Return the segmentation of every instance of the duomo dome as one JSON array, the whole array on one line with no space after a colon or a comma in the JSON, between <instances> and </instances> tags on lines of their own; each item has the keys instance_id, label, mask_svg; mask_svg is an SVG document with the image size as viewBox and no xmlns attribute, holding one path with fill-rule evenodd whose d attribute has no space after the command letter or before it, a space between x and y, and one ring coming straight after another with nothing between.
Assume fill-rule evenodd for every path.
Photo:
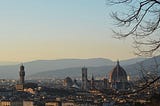
<instances>
[{"instance_id":1,"label":"duomo dome","mask_svg":"<svg viewBox=\"0 0 160 106\"><path fill-rule=\"evenodd\" d=\"M119 65L119 61L117 61L117 64L110 73L109 78L110 82L127 82L127 74L125 70Z\"/></svg>"}]
</instances>

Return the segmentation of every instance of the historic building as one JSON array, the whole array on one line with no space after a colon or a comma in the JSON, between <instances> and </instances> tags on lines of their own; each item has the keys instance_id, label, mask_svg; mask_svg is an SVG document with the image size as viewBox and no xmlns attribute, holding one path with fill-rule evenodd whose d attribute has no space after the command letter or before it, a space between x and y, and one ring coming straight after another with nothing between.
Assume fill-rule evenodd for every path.
<instances>
[{"instance_id":1,"label":"historic building","mask_svg":"<svg viewBox=\"0 0 160 106\"><path fill-rule=\"evenodd\" d=\"M73 84L73 82L71 78L70 77L66 77L64 80L63 86L67 88L71 88Z\"/></svg>"},{"instance_id":2,"label":"historic building","mask_svg":"<svg viewBox=\"0 0 160 106\"><path fill-rule=\"evenodd\" d=\"M92 77L90 81L89 80L90 89L93 90L99 90L106 89L108 86L108 80L106 78L97 80L93 78L95 77L92 75Z\"/></svg>"},{"instance_id":3,"label":"historic building","mask_svg":"<svg viewBox=\"0 0 160 106\"><path fill-rule=\"evenodd\" d=\"M81 85L82 90L99 90L106 89L108 86L108 80L106 78L102 79L98 79L98 80L94 78L93 74L92 76L93 77L89 80L87 76L87 69L88 68L84 67L82 69L82 87Z\"/></svg>"},{"instance_id":4,"label":"historic building","mask_svg":"<svg viewBox=\"0 0 160 106\"><path fill-rule=\"evenodd\" d=\"M84 90L88 90L88 82L87 73L87 69L88 68L84 67L82 69L82 89Z\"/></svg>"},{"instance_id":5,"label":"historic building","mask_svg":"<svg viewBox=\"0 0 160 106\"><path fill-rule=\"evenodd\" d=\"M117 61L117 64L110 73L109 76L110 87L114 89L127 89L128 85L127 74L125 70L120 66L119 61Z\"/></svg>"},{"instance_id":6,"label":"historic building","mask_svg":"<svg viewBox=\"0 0 160 106\"><path fill-rule=\"evenodd\" d=\"M20 78L17 85L16 84L16 89L19 91L23 91L25 82L25 69L23 65L23 63L20 67L19 76Z\"/></svg>"},{"instance_id":7,"label":"historic building","mask_svg":"<svg viewBox=\"0 0 160 106\"><path fill-rule=\"evenodd\" d=\"M25 72L23 64L20 66L20 72L19 73L20 79L19 83L20 81L20 84L24 84L25 82Z\"/></svg>"}]
</instances>

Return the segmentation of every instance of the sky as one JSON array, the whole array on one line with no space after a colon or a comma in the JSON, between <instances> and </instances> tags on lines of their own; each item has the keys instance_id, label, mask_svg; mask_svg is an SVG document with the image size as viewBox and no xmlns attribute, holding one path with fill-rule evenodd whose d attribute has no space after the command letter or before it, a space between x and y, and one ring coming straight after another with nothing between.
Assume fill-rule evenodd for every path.
<instances>
[{"instance_id":1,"label":"sky","mask_svg":"<svg viewBox=\"0 0 160 106\"><path fill-rule=\"evenodd\" d=\"M52 59L75 58L108 58L112 60L121 60L136 57L133 53L134 49L132 47L129 40L118 40L113 38L112 28L114 28L114 22L109 15L114 8L110 6L106 5L105 0L0 0L0 57L0 61L16 61L23 62L35 60Z\"/></svg>"}]
</instances>

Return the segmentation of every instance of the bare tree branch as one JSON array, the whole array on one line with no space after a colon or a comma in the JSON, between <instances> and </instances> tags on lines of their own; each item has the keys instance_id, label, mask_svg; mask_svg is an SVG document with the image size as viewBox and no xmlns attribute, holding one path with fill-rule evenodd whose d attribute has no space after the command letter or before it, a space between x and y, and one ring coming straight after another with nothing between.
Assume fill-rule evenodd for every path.
<instances>
[{"instance_id":1,"label":"bare tree branch","mask_svg":"<svg viewBox=\"0 0 160 106\"><path fill-rule=\"evenodd\" d=\"M117 21L117 23L118 29L121 31L116 31L116 29L113 30L113 31L116 35L115 34L115 38L119 39L124 38L130 37L133 38L133 41L135 45L136 51L135 55L145 55L149 56L154 54L155 52L159 50L160 46L160 38L156 35L158 35L157 32L159 31L160 25L160 0L107 0L108 5L109 4L116 5L122 5L124 9L127 5L130 9L130 11L126 9L129 9L127 8L121 11L113 11L111 15L112 18Z\"/></svg>"}]
</instances>

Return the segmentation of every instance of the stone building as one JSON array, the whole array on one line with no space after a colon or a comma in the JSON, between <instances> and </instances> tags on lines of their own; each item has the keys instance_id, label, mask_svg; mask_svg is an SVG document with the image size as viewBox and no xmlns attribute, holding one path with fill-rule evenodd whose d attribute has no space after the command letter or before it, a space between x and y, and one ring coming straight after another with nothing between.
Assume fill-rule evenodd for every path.
<instances>
[{"instance_id":1,"label":"stone building","mask_svg":"<svg viewBox=\"0 0 160 106\"><path fill-rule=\"evenodd\" d=\"M109 75L109 79L110 87L114 89L127 89L128 85L127 74L125 70L120 66L119 61L117 61L117 64L110 73Z\"/></svg>"}]
</instances>

